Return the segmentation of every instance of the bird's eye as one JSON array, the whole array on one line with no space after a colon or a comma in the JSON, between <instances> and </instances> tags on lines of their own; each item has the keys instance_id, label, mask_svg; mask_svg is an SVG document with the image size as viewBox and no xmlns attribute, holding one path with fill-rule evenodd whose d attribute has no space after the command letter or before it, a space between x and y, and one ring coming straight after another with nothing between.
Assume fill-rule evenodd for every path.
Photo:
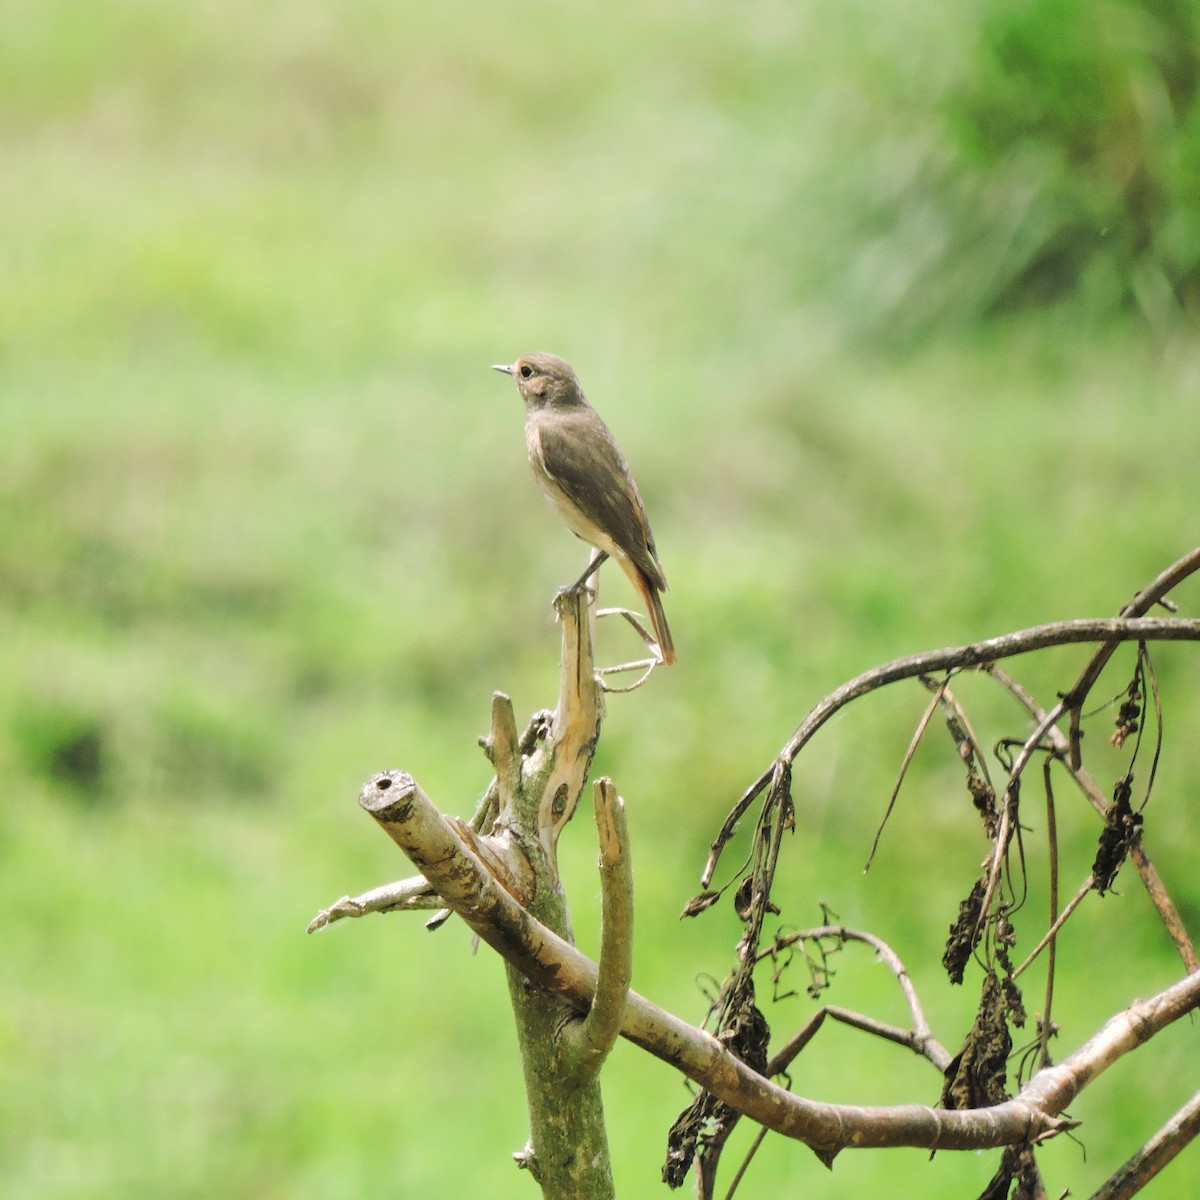
<instances>
[{"instance_id":1,"label":"bird's eye","mask_svg":"<svg viewBox=\"0 0 1200 1200\"><path fill-rule=\"evenodd\" d=\"M527 379L531 377L534 372L532 367L527 364L523 364L519 370L521 377Z\"/></svg>"}]
</instances>

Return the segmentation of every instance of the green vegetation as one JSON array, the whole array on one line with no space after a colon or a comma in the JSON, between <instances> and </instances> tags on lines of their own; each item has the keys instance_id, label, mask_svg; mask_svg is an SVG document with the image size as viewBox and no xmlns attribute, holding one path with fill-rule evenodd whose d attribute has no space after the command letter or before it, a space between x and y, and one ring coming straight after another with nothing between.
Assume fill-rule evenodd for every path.
<instances>
[{"instance_id":1,"label":"green vegetation","mask_svg":"<svg viewBox=\"0 0 1200 1200\"><path fill-rule=\"evenodd\" d=\"M516 395L487 365L539 347L567 355L632 459L662 550L681 665L612 702L597 768L613 775L629 805L638 887L635 987L684 1015L703 1015L697 975L725 973L736 925L726 909L678 924L722 815L819 696L875 661L1047 620L1107 613L1196 540L1199 113L1194 3L1070 3L619 6L318 4L15 0L0 12L0 903L0 1162L11 1199L532 1195L508 1160L526 1136L501 967L453 925L430 937L414 918L376 918L306 939L303 926L322 904L407 872L354 802L362 778L403 765L446 810L467 814L489 775L475 744L496 687L525 715L553 700L558 649L549 598L580 569L582 552L545 511L527 474ZM947 745L922 750L870 875L859 872L924 695L915 689L878 696L825 731L798 765L799 830L787 852L787 923L815 923L821 899L904 954L948 1044L970 1024L971 986L950 993L937 966L942 939L984 847ZM1131 880L1082 915L1095 940L1067 952L1056 1008L1066 1050L1127 999L1167 983L1180 969ZM1080 1103L1081 1141L1047 1150L1050 1183L1082 1194L1192 1091L1175 1039ZM1189 648L1160 653L1168 745L1146 843L1196 926L1200 693ZM846 1154L828 1177L804 1149L775 1141L751 1174L748 1195L822 1186L830 1196L974 1194L995 1159ZM656 1195L666 1131L688 1095L668 1070L619 1046L604 1082L621 1195ZM794 1086L821 1098L883 1102L939 1090L916 1063L834 1033L798 1066ZM595 948L594 835L582 819L564 840L580 943ZM845 954L834 1002L898 1017L898 998L878 967ZM1088 871L1095 824L1061 786L1070 888ZM1019 665L1045 698L1072 679L1085 651ZM980 683L964 687L994 720L985 741L1026 726ZM1200 1184L1193 1150L1147 1196L1191 1196ZM798 1026L813 1006L798 996L767 1011L777 1030ZM606 628L601 657L630 648ZM605 599L632 599L614 574Z\"/></svg>"}]
</instances>

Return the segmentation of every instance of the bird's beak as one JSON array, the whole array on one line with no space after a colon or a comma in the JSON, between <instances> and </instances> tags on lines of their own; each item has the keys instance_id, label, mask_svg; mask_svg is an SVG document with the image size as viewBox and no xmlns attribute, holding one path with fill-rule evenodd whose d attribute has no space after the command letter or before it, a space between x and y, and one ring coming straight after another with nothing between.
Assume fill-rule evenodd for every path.
<instances>
[{"instance_id":1,"label":"bird's beak","mask_svg":"<svg viewBox=\"0 0 1200 1200\"><path fill-rule=\"evenodd\" d=\"M512 364L496 364L491 367L493 370L507 374L511 376L513 374L514 368Z\"/></svg>"}]
</instances>

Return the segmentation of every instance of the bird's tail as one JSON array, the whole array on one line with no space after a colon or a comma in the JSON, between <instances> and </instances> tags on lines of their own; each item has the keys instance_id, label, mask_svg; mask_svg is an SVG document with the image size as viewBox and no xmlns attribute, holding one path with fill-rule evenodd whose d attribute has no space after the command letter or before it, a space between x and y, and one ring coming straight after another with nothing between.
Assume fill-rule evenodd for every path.
<instances>
[{"instance_id":1,"label":"bird's tail","mask_svg":"<svg viewBox=\"0 0 1200 1200\"><path fill-rule=\"evenodd\" d=\"M636 577L634 581L647 607L654 633L664 665L671 665L677 661L672 637L661 602L659 590L635 568Z\"/></svg>"}]
</instances>

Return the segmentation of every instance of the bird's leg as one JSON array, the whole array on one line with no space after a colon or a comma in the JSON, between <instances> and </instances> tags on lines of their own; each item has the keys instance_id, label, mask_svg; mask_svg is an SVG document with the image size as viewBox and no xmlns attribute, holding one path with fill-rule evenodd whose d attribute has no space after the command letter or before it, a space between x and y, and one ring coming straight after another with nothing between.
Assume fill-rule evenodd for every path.
<instances>
[{"instance_id":1,"label":"bird's leg","mask_svg":"<svg viewBox=\"0 0 1200 1200\"><path fill-rule=\"evenodd\" d=\"M609 555L604 551L598 551L596 555L590 562L588 567L575 583L565 590L569 593L573 593L579 591L595 573L604 562L608 559Z\"/></svg>"}]
</instances>

